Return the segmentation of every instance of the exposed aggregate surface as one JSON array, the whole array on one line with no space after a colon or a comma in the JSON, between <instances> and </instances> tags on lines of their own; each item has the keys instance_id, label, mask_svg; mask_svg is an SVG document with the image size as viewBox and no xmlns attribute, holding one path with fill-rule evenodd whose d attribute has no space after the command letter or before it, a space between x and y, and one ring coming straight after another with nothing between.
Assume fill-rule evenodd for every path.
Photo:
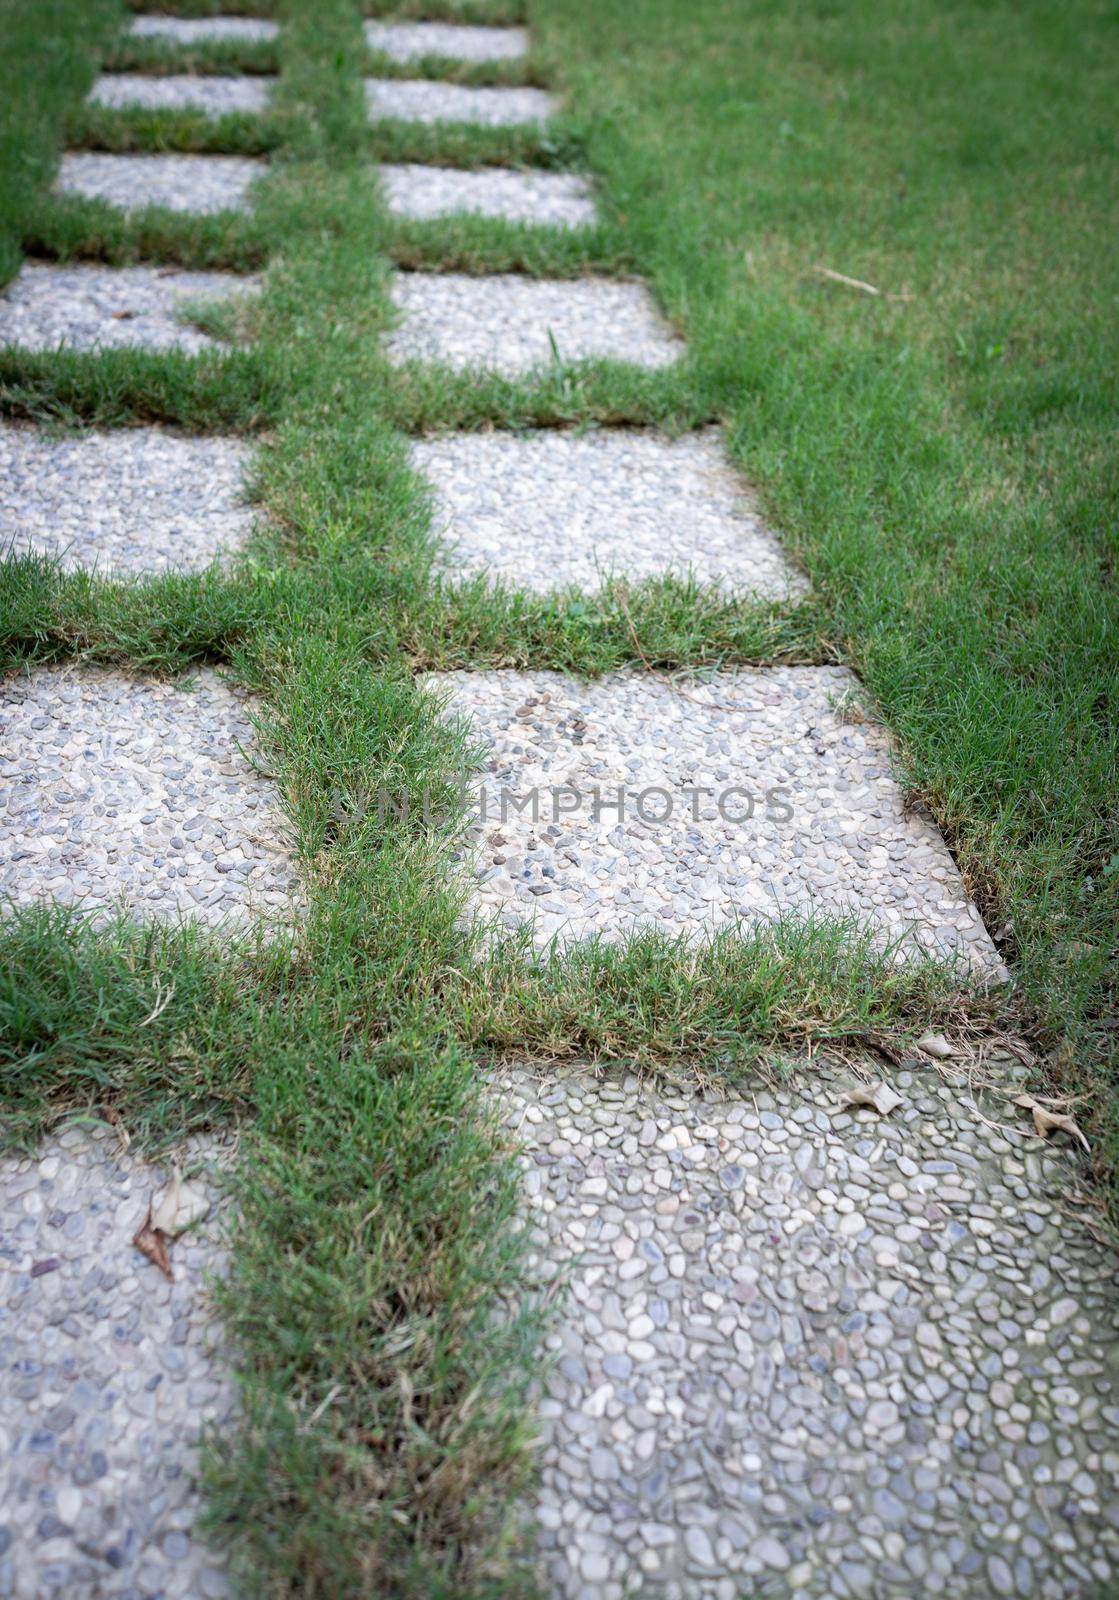
<instances>
[{"instance_id":1,"label":"exposed aggregate surface","mask_svg":"<svg viewBox=\"0 0 1119 1600\"><path fill-rule=\"evenodd\" d=\"M260 113L266 108L273 79L265 76L238 76L182 74L147 76L137 73L105 73L98 76L90 95L91 103L111 108L177 109L198 110L212 116L219 116L229 113Z\"/></svg>"},{"instance_id":2,"label":"exposed aggregate surface","mask_svg":"<svg viewBox=\"0 0 1119 1600\"><path fill-rule=\"evenodd\" d=\"M410 360L440 362L457 369L480 367L511 375L554 364L557 350L561 361L608 359L648 367L666 366L678 358L684 348L662 321L642 284L620 282L531 280L513 274L479 278L462 274L397 273L392 286L392 302L401 316L401 323L385 340L386 353L397 364Z\"/></svg>"},{"instance_id":3,"label":"exposed aggregate surface","mask_svg":"<svg viewBox=\"0 0 1119 1600\"><path fill-rule=\"evenodd\" d=\"M255 913L288 916L296 879L273 784L249 763L258 743L248 715L251 702L207 668L182 683L131 679L107 669L45 666L5 679L0 699L0 900L26 904L45 899L102 910L123 904L138 915L241 923Z\"/></svg>"},{"instance_id":4,"label":"exposed aggregate surface","mask_svg":"<svg viewBox=\"0 0 1119 1600\"><path fill-rule=\"evenodd\" d=\"M507 126L539 122L550 116L554 108L552 97L545 91L533 88L473 87L426 80L380 79L366 78L365 83L366 104L373 119L396 119L427 124L443 122L466 123L488 126Z\"/></svg>"},{"instance_id":5,"label":"exposed aggregate surface","mask_svg":"<svg viewBox=\"0 0 1119 1600\"><path fill-rule=\"evenodd\" d=\"M56 436L29 427L0 424L0 549L31 550L60 559L65 567L134 574L172 570L201 570L245 537L253 519L241 489L248 452L241 440L216 437L192 438L148 428Z\"/></svg>"},{"instance_id":6,"label":"exposed aggregate surface","mask_svg":"<svg viewBox=\"0 0 1119 1600\"><path fill-rule=\"evenodd\" d=\"M92 152L71 152L63 156L56 188L62 193L105 201L121 210L131 211L154 205L179 212L204 214L248 209L248 187L268 169L262 161L232 156L167 154L139 155Z\"/></svg>"},{"instance_id":7,"label":"exposed aggregate surface","mask_svg":"<svg viewBox=\"0 0 1119 1600\"><path fill-rule=\"evenodd\" d=\"M573 174L520 171L498 168L465 171L414 164L382 165L380 173L391 213L420 220L465 213L540 226L577 227L593 225L596 219L595 205L587 181Z\"/></svg>"},{"instance_id":8,"label":"exposed aggregate surface","mask_svg":"<svg viewBox=\"0 0 1119 1600\"><path fill-rule=\"evenodd\" d=\"M520 27L492 27L433 22L392 22L369 20L364 23L365 38L370 47L393 60L402 63L429 57L440 57L477 63L515 59L527 54L528 31Z\"/></svg>"},{"instance_id":9,"label":"exposed aggregate surface","mask_svg":"<svg viewBox=\"0 0 1119 1600\"><path fill-rule=\"evenodd\" d=\"M634 580L670 573L718 585L730 593L780 598L804 588L773 536L762 524L747 490L727 463L719 430L709 429L672 440L648 430L610 429L577 434L551 430L519 436L501 432L452 434L413 442L413 465L429 479L435 491L435 524L448 542L452 570L489 573L518 588L544 594L572 585L595 591L610 574Z\"/></svg>"}]
</instances>

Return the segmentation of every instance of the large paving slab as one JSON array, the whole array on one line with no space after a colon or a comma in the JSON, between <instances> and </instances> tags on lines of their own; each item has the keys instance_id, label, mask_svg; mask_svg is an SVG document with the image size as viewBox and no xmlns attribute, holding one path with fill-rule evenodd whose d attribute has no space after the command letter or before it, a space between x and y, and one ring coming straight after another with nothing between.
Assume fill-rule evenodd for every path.
<instances>
[{"instance_id":1,"label":"large paving slab","mask_svg":"<svg viewBox=\"0 0 1119 1600\"><path fill-rule=\"evenodd\" d=\"M550 672L434 673L426 682L448 700L448 714L466 718L488 754L471 796L476 816L470 860L475 910L499 914L508 926L532 922L537 937L620 936L642 925L695 936L739 919L758 923L788 912L856 918L905 952L928 951L959 956L982 971L1001 972L997 954L932 818L908 810L891 770L887 737L878 725L841 718L835 706L858 692L857 680L846 669L804 667L727 672L680 687L652 674L620 673L589 683Z\"/></svg>"},{"instance_id":2,"label":"large paving slab","mask_svg":"<svg viewBox=\"0 0 1119 1600\"><path fill-rule=\"evenodd\" d=\"M413 465L429 479L435 493L434 524L448 542L450 570L470 574L484 572L519 588L545 594L573 584L594 591L608 574L636 580L668 572L719 585L729 593L781 598L805 588L770 532L762 525L750 494L727 463L719 430L709 429L671 440L649 431L616 429L575 434L550 430L521 436L497 432L446 435L412 442Z\"/></svg>"},{"instance_id":3,"label":"large paving slab","mask_svg":"<svg viewBox=\"0 0 1119 1600\"><path fill-rule=\"evenodd\" d=\"M192 1531L202 1505L197 1483L199 1437L206 1428L228 1429L235 1402L227 1355L206 1280L225 1265L220 1238L222 1203L215 1170L231 1157L230 1140L193 1140L182 1152L185 1173L212 1199L209 1215L171 1245L171 1282L131 1244L152 1200L170 1175L124 1149L115 1132L72 1127L49 1137L33 1157L5 1157L0 1164L0 1350L0 1592L17 1600L92 1600L100 1596L150 1600L212 1600L230 1594L221 1554L210 1550Z\"/></svg>"},{"instance_id":4,"label":"large paving slab","mask_svg":"<svg viewBox=\"0 0 1119 1600\"><path fill-rule=\"evenodd\" d=\"M555 362L557 352L562 361L609 359L651 368L669 365L681 355L684 347L662 320L642 284L599 280L556 281L534 280L511 274L482 277L454 274L397 273L390 294L402 321L386 340L386 352L396 364L411 360L443 363L461 370L479 366L513 376Z\"/></svg>"},{"instance_id":5,"label":"large paving slab","mask_svg":"<svg viewBox=\"0 0 1119 1600\"><path fill-rule=\"evenodd\" d=\"M526 54L528 47L528 30L518 27L494 27L428 22L390 22L369 19L364 25L366 41L371 48L397 62L407 62L429 57L442 57L477 63L515 59Z\"/></svg>"},{"instance_id":6,"label":"large paving slab","mask_svg":"<svg viewBox=\"0 0 1119 1600\"><path fill-rule=\"evenodd\" d=\"M207 668L180 684L157 680L138 681L102 668L36 668L6 679L0 694L0 899L20 906L47 899L97 910L122 904L139 916L244 922L251 914L288 914L295 885L294 867L274 785L249 761L257 742L249 717L251 702Z\"/></svg>"},{"instance_id":7,"label":"large paving slab","mask_svg":"<svg viewBox=\"0 0 1119 1600\"><path fill-rule=\"evenodd\" d=\"M29 427L0 424L0 551L28 549L60 559L65 567L134 574L173 570L198 571L243 541L253 517L241 489L249 452L240 440L217 437L191 438L154 429L135 429L56 436Z\"/></svg>"},{"instance_id":8,"label":"large paving slab","mask_svg":"<svg viewBox=\"0 0 1119 1600\"><path fill-rule=\"evenodd\" d=\"M212 116L234 113L260 113L266 109L273 78L259 76L179 75L147 76L136 73L108 73L98 76L89 98L92 103L115 109L129 108L198 110Z\"/></svg>"},{"instance_id":9,"label":"large paving slab","mask_svg":"<svg viewBox=\"0 0 1119 1600\"><path fill-rule=\"evenodd\" d=\"M384 165L379 169L391 213L421 220L467 213L521 223L565 227L591 226L596 220L596 208L587 181L575 175L494 168L468 171L413 164Z\"/></svg>"},{"instance_id":10,"label":"large paving slab","mask_svg":"<svg viewBox=\"0 0 1119 1600\"><path fill-rule=\"evenodd\" d=\"M279 28L276 22L268 19L237 16L218 16L191 18L149 15L132 17L128 30L133 36L156 38L187 44L208 41L272 40L278 36Z\"/></svg>"},{"instance_id":11,"label":"large paving slab","mask_svg":"<svg viewBox=\"0 0 1119 1600\"><path fill-rule=\"evenodd\" d=\"M137 155L74 151L63 156L56 187L61 193L106 201L119 209L131 211L153 205L187 213L215 213L227 210L248 210L248 188L268 169L262 161L232 156L167 154Z\"/></svg>"},{"instance_id":12,"label":"large paving slab","mask_svg":"<svg viewBox=\"0 0 1119 1600\"><path fill-rule=\"evenodd\" d=\"M910 1600L935 1593L949 1600L1085 1600L1119 1592L1119 1282L1115 1256L1066 1213L1062 1192L1077 1179L1072 1163L1031 1139L991 1129L1020 1115L929 1068L891 1076L902 1103L889 1119L839 1106L848 1077L817 1059L787 1088L700 1096L577 1071L501 1074L496 1086L512 1132L520 1138L538 1262L563 1284L541 1403L541 1483L535 1506L545 1593L557 1600L735 1600L802 1595L811 1600Z\"/></svg>"},{"instance_id":13,"label":"large paving slab","mask_svg":"<svg viewBox=\"0 0 1119 1600\"><path fill-rule=\"evenodd\" d=\"M191 355L218 346L216 341L182 319L190 307L199 303L258 292L259 278L222 273L147 266L118 268L26 262L17 278L0 295L0 343L51 351L62 345L75 349L142 347L154 350L176 349Z\"/></svg>"},{"instance_id":14,"label":"large paving slab","mask_svg":"<svg viewBox=\"0 0 1119 1600\"><path fill-rule=\"evenodd\" d=\"M366 106L374 119L393 119L430 124L445 122L497 126L508 126L541 122L550 116L555 108L552 98L546 91L530 88L469 87L430 80L410 80L365 78Z\"/></svg>"}]
</instances>

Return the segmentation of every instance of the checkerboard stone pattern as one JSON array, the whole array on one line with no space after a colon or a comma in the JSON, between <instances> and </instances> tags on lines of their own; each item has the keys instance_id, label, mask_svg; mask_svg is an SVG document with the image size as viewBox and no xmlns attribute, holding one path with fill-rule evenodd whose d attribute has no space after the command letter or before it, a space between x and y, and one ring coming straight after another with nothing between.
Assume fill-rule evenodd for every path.
<instances>
[{"instance_id":1,"label":"checkerboard stone pattern","mask_svg":"<svg viewBox=\"0 0 1119 1600\"><path fill-rule=\"evenodd\" d=\"M249 761L257 742L249 717L252 702L207 669L183 683L132 679L107 669L36 668L5 680L0 702L0 899L21 906L45 899L100 911L122 905L138 916L243 923L252 916L288 916L296 886L295 871L275 788Z\"/></svg>"},{"instance_id":2,"label":"checkerboard stone pattern","mask_svg":"<svg viewBox=\"0 0 1119 1600\"><path fill-rule=\"evenodd\" d=\"M33 1154L0 1157L0 1208L4 1219L0 1271L0 1437L0 1592L17 1600L136 1600L222 1600L233 1593L222 1552L208 1546L194 1527L202 1508L198 1445L204 1429L230 1431L236 1399L230 1361L208 1280L224 1271L222 1169L232 1160L234 1136L192 1139L178 1152L185 1175L210 1199L209 1213L170 1246L173 1282L135 1249L132 1239L170 1175L169 1166L149 1164L126 1145L119 1132L95 1122L51 1132Z\"/></svg>"},{"instance_id":3,"label":"checkerboard stone pattern","mask_svg":"<svg viewBox=\"0 0 1119 1600\"><path fill-rule=\"evenodd\" d=\"M110 574L145 574L172 570L199 571L243 541L253 521L241 487L249 452L240 440L217 437L192 438L155 429L136 429L57 436L30 427L0 424L0 549L28 550L59 559L66 568L87 568Z\"/></svg>"},{"instance_id":4,"label":"checkerboard stone pattern","mask_svg":"<svg viewBox=\"0 0 1119 1600\"><path fill-rule=\"evenodd\" d=\"M421 220L465 214L542 226L565 227L592 226L596 220L596 209L587 181L573 174L520 171L498 168L467 171L409 164L381 166L380 175L391 214Z\"/></svg>"},{"instance_id":5,"label":"checkerboard stone pattern","mask_svg":"<svg viewBox=\"0 0 1119 1600\"><path fill-rule=\"evenodd\" d=\"M412 443L412 464L430 481L435 493L435 525L448 545L447 568L453 573L486 573L516 587L545 594L573 585L595 591L609 575L635 580L671 573L718 585L728 593L781 599L804 589L772 534L762 524L750 494L727 463L719 430L709 429L673 440L650 431L616 429L567 434L553 430L520 436L500 432L444 435Z\"/></svg>"},{"instance_id":6,"label":"checkerboard stone pattern","mask_svg":"<svg viewBox=\"0 0 1119 1600\"><path fill-rule=\"evenodd\" d=\"M268 169L262 161L230 156L162 154L154 155L130 155L95 152L70 152L63 157L56 187L59 193L104 201L126 212L156 206L179 212L207 214L230 210L247 211L249 186Z\"/></svg>"},{"instance_id":7,"label":"checkerboard stone pattern","mask_svg":"<svg viewBox=\"0 0 1119 1600\"><path fill-rule=\"evenodd\" d=\"M136 73L106 73L98 77L89 97L92 104L115 109L137 108L151 110L196 110L215 117L231 113L260 114L266 109L273 79L261 76L179 75L147 76Z\"/></svg>"},{"instance_id":8,"label":"checkerboard stone pattern","mask_svg":"<svg viewBox=\"0 0 1119 1600\"><path fill-rule=\"evenodd\" d=\"M485 368L514 376L560 361L607 359L653 368L672 364L684 347L663 322L642 285L598 280L563 281L533 280L514 275L481 277L453 274L398 273L392 285L392 300L402 320L384 343L389 358L397 365L410 360L442 363L456 369Z\"/></svg>"},{"instance_id":9,"label":"checkerboard stone pattern","mask_svg":"<svg viewBox=\"0 0 1119 1600\"><path fill-rule=\"evenodd\" d=\"M219 272L184 271L172 268L142 267L113 268L26 262L17 278L0 293L0 343L50 351L62 345L81 350L140 347L160 351L176 349L190 355L218 346L216 341L184 320L188 308L199 303L258 293L260 279Z\"/></svg>"},{"instance_id":10,"label":"checkerboard stone pattern","mask_svg":"<svg viewBox=\"0 0 1119 1600\"><path fill-rule=\"evenodd\" d=\"M532 88L471 87L429 80L376 79L365 79L366 105L373 120L393 119L428 124L445 122L473 124L494 127L539 123L548 118L554 110L552 98L547 92Z\"/></svg>"},{"instance_id":11,"label":"checkerboard stone pattern","mask_svg":"<svg viewBox=\"0 0 1119 1600\"><path fill-rule=\"evenodd\" d=\"M132 17L128 29L133 36L159 39L174 43L189 44L210 41L268 41L276 38L280 29L274 20L237 16L219 16L192 18L150 15L140 15Z\"/></svg>"},{"instance_id":12,"label":"checkerboard stone pattern","mask_svg":"<svg viewBox=\"0 0 1119 1600\"><path fill-rule=\"evenodd\" d=\"M588 684L553 673L492 672L431 675L427 682L484 745L488 756L474 792L473 849L467 853L475 911L514 927L528 923L540 942L598 934L618 938L642 926L695 937L738 921L759 924L786 913L856 919L904 956L927 952L958 957L980 975L1004 976L997 954L933 820L907 810L890 766L886 733L871 722L843 720L834 707L857 694L857 680L844 669L808 667L719 673L704 681L677 685L651 675L619 673Z\"/></svg>"},{"instance_id":13,"label":"checkerboard stone pattern","mask_svg":"<svg viewBox=\"0 0 1119 1600\"><path fill-rule=\"evenodd\" d=\"M431 22L391 22L371 20L364 24L366 40L370 48L401 64L429 57L440 57L475 63L513 60L525 55L528 48L528 30L518 27L491 27Z\"/></svg>"}]
</instances>

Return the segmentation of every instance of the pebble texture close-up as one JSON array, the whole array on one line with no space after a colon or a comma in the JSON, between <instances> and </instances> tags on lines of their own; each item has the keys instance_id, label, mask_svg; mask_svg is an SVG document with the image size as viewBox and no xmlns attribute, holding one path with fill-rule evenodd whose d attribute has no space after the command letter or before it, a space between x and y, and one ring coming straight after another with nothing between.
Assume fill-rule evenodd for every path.
<instances>
[{"instance_id":1,"label":"pebble texture close-up","mask_svg":"<svg viewBox=\"0 0 1119 1600\"><path fill-rule=\"evenodd\" d=\"M230 1594L223 1557L192 1532L202 1506L198 1486L198 1442L204 1428L228 1428L236 1400L207 1278L222 1271L220 1169L231 1153L230 1139L193 1140L180 1152L185 1180L211 1204L205 1217L169 1245L171 1282L131 1242L172 1174L131 1154L113 1129L74 1125L45 1138L34 1155L0 1160L0 1347L0 1594L19 1600L94 1600L216 1600Z\"/></svg>"},{"instance_id":2,"label":"pebble texture close-up","mask_svg":"<svg viewBox=\"0 0 1119 1600\"><path fill-rule=\"evenodd\" d=\"M410 164L381 166L380 176L391 213L420 220L465 213L540 226L575 227L592 226L597 218L595 206L587 181L573 174L517 171L495 167L466 172L455 169Z\"/></svg>"},{"instance_id":3,"label":"pebble texture close-up","mask_svg":"<svg viewBox=\"0 0 1119 1600\"><path fill-rule=\"evenodd\" d=\"M377 120L392 119L429 124L444 122L463 123L495 127L541 122L550 116L554 108L552 98L547 92L533 88L472 87L428 80L376 79L365 79L366 103L371 117Z\"/></svg>"},{"instance_id":4,"label":"pebble texture close-up","mask_svg":"<svg viewBox=\"0 0 1119 1600\"><path fill-rule=\"evenodd\" d=\"M496 1084L503 1114L522 1145L528 1203L540 1268L563 1283L542 1398L541 1484L533 1507L546 1592L566 1600L631 1596L718 1600L804 1595L813 1600L909 1600L932 1592L949 1600L1100 1600L1119 1584L1119 1342L1114 1335L1119 1286L1115 1256L1064 1209L1072 1166L1036 1138L997 1127L1020 1118L1005 1099L927 1066L890 1075L900 1103L888 1118L842 1106L853 1078L818 1059L789 1088L700 1096L692 1087L658 1090L581 1070L502 1073Z\"/></svg>"},{"instance_id":5,"label":"pebble texture close-up","mask_svg":"<svg viewBox=\"0 0 1119 1600\"><path fill-rule=\"evenodd\" d=\"M248 188L268 169L262 161L231 156L164 154L138 155L92 152L70 152L63 157L56 186L60 193L105 201L119 209L133 211L152 205L186 213L208 213L248 209Z\"/></svg>"},{"instance_id":6,"label":"pebble texture close-up","mask_svg":"<svg viewBox=\"0 0 1119 1600\"><path fill-rule=\"evenodd\" d=\"M650 430L610 429L577 434L553 430L520 436L500 432L451 434L413 442L412 464L429 479L435 494L435 526L448 542L450 568L468 573L486 572L518 588L545 594L573 584L594 591L608 574L635 580L671 573L717 584L729 593L781 598L804 588L726 459L720 432L710 429L671 440Z\"/></svg>"},{"instance_id":7,"label":"pebble texture close-up","mask_svg":"<svg viewBox=\"0 0 1119 1600\"><path fill-rule=\"evenodd\" d=\"M0 899L24 905L44 898L99 910L123 904L138 914L242 922L255 913L290 917L297 880L274 785L251 764L257 740L249 718L251 702L207 668L181 683L132 679L106 669L43 666L5 680L0 702Z\"/></svg>"},{"instance_id":8,"label":"pebble texture close-up","mask_svg":"<svg viewBox=\"0 0 1119 1600\"><path fill-rule=\"evenodd\" d=\"M217 437L192 438L148 428L58 436L27 427L0 424L0 549L30 550L60 559L65 567L134 574L172 570L201 570L245 538L253 516L243 497L242 481L249 452L240 440Z\"/></svg>"},{"instance_id":9,"label":"pebble texture close-up","mask_svg":"<svg viewBox=\"0 0 1119 1600\"><path fill-rule=\"evenodd\" d=\"M364 23L365 38L370 48L398 63L420 60L426 57L439 57L475 63L515 59L526 55L528 47L528 31L520 27L490 27L437 22L392 22L369 20Z\"/></svg>"},{"instance_id":10,"label":"pebble texture close-up","mask_svg":"<svg viewBox=\"0 0 1119 1600\"><path fill-rule=\"evenodd\" d=\"M392 286L392 299L402 321L384 342L387 355L397 364L411 360L442 363L457 369L481 367L512 375L555 363L557 352L561 361L608 359L653 368L670 364L682 354L683 346L666 327L641 284L596 280L570 281L533 280L512 274L481 278L461 274L397 273Z\"/></svg>"},{"instance_id":11,"label":"pebble texture close-up","mask_svg":"<svg viewBox=\"0 0 1119 1600\"><path fill-rule=\"evenodd\" d=\"M858 681L844 668L797 667L727 672L680 686L649 674L619 673L588 683L553 672L434 673L425 682L447 701L447 715L464 717L485 749L485 768L471 780L473 907L515 926L530 922L539 941L622 934L644 924L671 934L700 935L738 919L753 923L792 913L854 917L904 954L928 951L959 957L980 973L1002 974L997 954L934 822L906 804L891 770L887 737L857 706ZM847 700L860 720L836 711Z\"/></svg>"},{"instance_id":12,"label":"pebble texture close-up","mask_svg":"<svg viewBox=\"0 0 1119 1600\"><path fill-rule=\"evenodd\" d=\"M129 32L135 36L163 39L184 44L192 44L209 40L226 41L266 41L275 39L279 31L278 25L274 20L239 16L218 16L191 18L157 15L138 15L130 19Z\"/></svg>"},{"instance_id":13,"label":"pebble texture close-up","mask_svg":"<svg viewBox=\"0 0 1119 1600\"><path fill-rule=\"evenodd\" d=\"M98 76L90 95L91 102L108 108L181 109L197 110L213 117L230 113L258 114L267 108L272 79L260 76L179 75L147 76L135 73L109 73Z\"/></svg>"},{"instance_id":14,"label":"pebble texture close-up","mask_svg":"<svg viewBox=\"0 0 1119 1600\"><path fill-rule=\"evenodd\" d=\"M62 344L78 349L142 347L159 351L176 349L191 355L216 346L216 341L185 320L189 309L201 303L258 293L259 279L220 272L188 271L173 268L141 266L115 268L87 265L25 263L18 277L0 293L0 342L48 351Z\"/></svg>"}]
</instances>

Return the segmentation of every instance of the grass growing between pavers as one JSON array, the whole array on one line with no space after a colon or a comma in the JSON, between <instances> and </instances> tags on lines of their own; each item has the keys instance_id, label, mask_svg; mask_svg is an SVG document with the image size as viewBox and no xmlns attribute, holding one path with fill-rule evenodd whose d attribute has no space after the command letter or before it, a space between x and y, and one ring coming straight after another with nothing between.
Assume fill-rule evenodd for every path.
<instances>
[{"instance_id":1,"label":"grass growing between pavers","mask_svg":"<svg viewBox=\"0 0 1119 1600\"><path fill-rule=\"evenodd\" d=\"M440 159L574 162L584 135L366 126L359 17L346 4L288 5L268 211L247 225L268 270L252 348L189 359L132 352L5 357L0 369L0 411L67 425L160 421L202 429L262 430L259 532L229 572L111 584L26 558L0 568L0 636L5 664L80 657L153 673L216 660L261 694L262 739L301 853L309 900L304 922L274 943L221 944L198 931L93 928L71 913L27 912L0 925L0 1066L13 1130L25 1141L62 1112L106 1114L153 1143L232 1115L245 1120L232 1273L221 1294L247 1381L240 1431L210 1456L213 1525L232 1539L244 1591L272 1595L518 1596L532 1587L505 1508L526 1480L525 1399L539 1324L513 1220L516 1169L481 1100L475 1059L518 1054L629 1063L682 1076L731 1079L765 1059L940 1027L981 1027L995 1008L933 963L904 973L833 924L718 939L698 950L647 935L618 950L596 945L545 961L516 937L483 949L460 926L464 890L447 863L455 826L369 813L369 794L451 790L471 754L413 683L415 667L514 665L586 671L835 659L842 644L857 657L833 572L823 602L741 607L670 580L542 601L474 584L433 583L425 490L409 469L400 428L650 423L675 430L732 414L740 446L763 392L690 302L666 292L694 344L680 370L640 375L607 364L554 370L522 382L386 367L376 344L388 324L387 267L394 237L367 165L395 137ZM55 227L59 253L126 260L155 246L153 218L118 221L49 205L29 191L15 228ZM649 221L612 167L629 150L616 127L590 147L633 260L650 269ZM63 57L53 117L38 124L37 170L44 184L66 109L93 74ZM106 112L103 137L133 126L138 148L162 148L158 127ZM106 36L77 29L83 7L67 0L74 57ZM463 7L440 12L459 20L521 21L506 9ZM479 228L471 245L479 261L507 235ZM163 260L197 245L166 225ZM542 265L574 259L558 235Z\"/></svg>"}]
</instances>

